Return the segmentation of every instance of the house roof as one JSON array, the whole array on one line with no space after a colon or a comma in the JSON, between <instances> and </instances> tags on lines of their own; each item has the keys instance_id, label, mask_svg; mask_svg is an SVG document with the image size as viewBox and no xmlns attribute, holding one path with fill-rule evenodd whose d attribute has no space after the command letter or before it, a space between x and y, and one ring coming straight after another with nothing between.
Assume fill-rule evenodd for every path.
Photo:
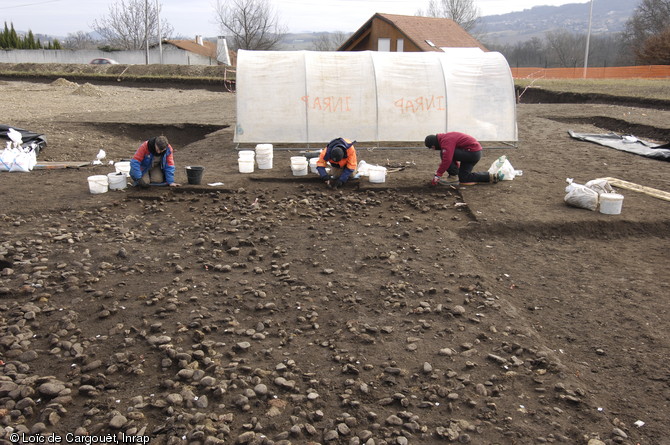
<instances>
[{"instance_id":1,"label":"house roof","mask_svg":"<svg viewBox=\"0 0 670 445\"><path fill-rule=\"evenodd\" d=\"M440 51L440 47L477 47L485 51L489 51L478 41L453 20L444 18L413 16L376 13L338 49L344 48L369 33L374 19L382 20L394 26L412 42L423 51ZM432 42L434 46L429 45L426 41Z\"/></svg>"},{"instance_id":2,"label":"house roof","mask_svg":"<svg viewBox=\"0 0 670 445\"><path fill-rule=\"evenodd\" d=\"M209 41L203 41L202 45L198 44L195 40L165 40L165 43L173 45L181 49L197 54L216 59L217 57L217 43Z\"/></svg>"}]
</instances>

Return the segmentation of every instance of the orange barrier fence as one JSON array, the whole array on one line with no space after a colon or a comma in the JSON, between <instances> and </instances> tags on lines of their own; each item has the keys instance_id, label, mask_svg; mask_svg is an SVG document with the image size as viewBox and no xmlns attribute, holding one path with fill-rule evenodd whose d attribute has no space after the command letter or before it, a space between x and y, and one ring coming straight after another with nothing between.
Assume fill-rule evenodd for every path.
<instances>
[{"instance_id":1,"label":"orange barrier fence","mask_svg":"<svg viewBox=\"0 0 670 445\"><path fill-rule=\"evenodd\" d=\"M670 65L651 65L647 66L602 67L587 67L586 78L596 79L609 78L670 78ZM526 78L530 79L543 78L549 79L568 78L584 78L584 67L564 68L548 68L526 67L520 67L518 68L511 68L513 78Z\"/></svg>"}]
</instances>

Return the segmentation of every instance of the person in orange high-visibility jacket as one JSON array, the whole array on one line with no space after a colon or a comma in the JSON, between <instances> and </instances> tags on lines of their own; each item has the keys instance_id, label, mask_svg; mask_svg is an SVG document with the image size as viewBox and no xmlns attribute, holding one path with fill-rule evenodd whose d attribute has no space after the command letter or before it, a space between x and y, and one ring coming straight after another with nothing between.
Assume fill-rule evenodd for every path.
<instances>
[{"instance_id":1,"label":"person in orange high-visibility jacket","mask_svg":"<svg viewBox=\"0 0 670 445\"><path fill-rule=\"evenodd\" d=\"M357 167L357 159L356 150L354 145L355 141L351 141L343 138L336 138L329 142L327 146L321 151L317 164L317 171L321 179L331 188L337 189L343 186L355 172ZM326 167L330 167L330 176L326 171Z\"/></svg>"}]
</instances>

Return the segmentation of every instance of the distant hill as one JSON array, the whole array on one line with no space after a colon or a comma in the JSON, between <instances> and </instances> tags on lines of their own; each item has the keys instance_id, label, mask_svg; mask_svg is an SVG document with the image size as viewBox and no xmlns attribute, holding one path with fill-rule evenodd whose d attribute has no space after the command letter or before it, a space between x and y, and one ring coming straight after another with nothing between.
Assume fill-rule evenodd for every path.
<instances>
[{"instance_id":1,"label":"distant hill","mask_svg":"<svg viewBox=\"0 0 670 445\"><path fill-rule=\"evenodd\" d=\"M485 43L496 44L511 44L537 37L543 40L547 31L562 29L572 32L585 34L588 30L590 1L583 3L573 3L560 6L538 6L518 12L481 17L481 31L475 33L478 38ZM623 31L625 24L632 15L639 2L638 0L594 0L592 24L592 35L617 33ZM312 49L314 40L322 33L318 32L311 33L288 33L281 43L281 50L293 50Z\"/></svg>"},{"instance_id":2,"label":"distant hill","mask_svg":"<svg viewBox=\"0 0 670 445\"><path fill-rule=\"evenodd\" d=\"M585 34L588 30L590 0L582 3L572 3L560 6L538 6L518 12L481 17L481 23L480 30L475 32L476 37L486 44L512 44L517 42L526 41L534 37L544 39L546 32L559 29L563 29L571 32ZM594 0L593 6L592 35L611 34L623 31L625 24L632 15L641 0ZM328 32L316 32L290 33L286 34L280 44L280 50L305 50L313 49L315 39ZM43 41L52 40L53 36L35 34ZM65 37L58 37L61 41Z\"/></svg>"},{"instance_id":3,"label":"distant hill","mask_svg":"<svg viewBox=\"0 0 670 445\"><path fill-rule=\"evenodd\" d=\"M538 6L518 12L497 15L485 16L481 17L482 29L478 36L481 40L489 43L506 44L529 40L533 37L544 38L546 32L559 29L564 29L571 32L586 34L588 29L590 1L583 3L573 3L560 6ZM632 15L639 2L632 0L599 0L593 2L592 35L622 32L626 22Z\"/></svg>"},{"instance_id":4,"label":"distant hill","mask_svg":"<svg viewBox=\"0 0 670 445\"><path fill-rule=\"evenodd\" d=\"M315 41L317 40L320 35L329 34L328 32L306 32L302 33L290 33L286 34L280 43L281 50L287 50L291 51L302 50L313 50Z\"/></svg>"}]
</instances>

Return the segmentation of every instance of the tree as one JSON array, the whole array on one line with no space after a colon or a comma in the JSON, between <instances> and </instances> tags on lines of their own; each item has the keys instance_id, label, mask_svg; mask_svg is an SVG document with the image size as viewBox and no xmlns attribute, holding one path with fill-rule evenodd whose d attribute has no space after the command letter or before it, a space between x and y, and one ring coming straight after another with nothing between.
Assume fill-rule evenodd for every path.
<instances>
[{"instance_id":1,"label":"tree","mask_svg":"<svg viewBox=\"0 0 670 445\"><path fill-rule=\"evenodd\" d=\"M643 47L646 40L653 36L662 34L670 21L670 0L642 0L626 24L625 34L626 40L635 54L639 54Z\"/></svg>"},{"instance_id":2,"label":"tree","mask_svg":"<svg viewBox=\"0 0 670 445\"><path fill-rule=\"evenodd\" d=\"M10 29L5 21L3 32L0 35L0 48L7 49L26 49L30 50L39 49L62 49L57 39L54 39L52 47L52 42L46 47L41 43L39 38L35 40L35 36L30 29L26 35L22 37L18 35L14 28L13 22Z\"/></svg>"},{"instance_id":3,"label":"tree","mask_svg":"<svg viewBox=\"0 0 670 445\"><path fill-rule=\"evenodd\" d=\"M486 47L493 51L497 51L504 55L507 60L510 67L543 67L547 64L544 43L539 37L534 37L528 40L501 46L494 43L485 43Z\"/></svg>"},{"instance_id":4,"label":"tree","mask_svg":"<svg viewBox=\"0 0 670 445\"><path fill-rule=\"evenodd\" d=\"M134 50L145 48L148 41L157 43L160 9L155 7L155 2L144 0L119 0L110 5L108 15L94 22L92 28L101 35L108 45L117 49ZM174 32L171 25L161 20L160 30L163 37L168 37Z\"/></svg>"},{"instance_id":5,"label":"tree","mask_svg":"<svg viewBox=\"0 0 670 445\"><path fill-rule=\"evenodd\" d=\"M233 49L260 50L270 50L278 48L280 42L286 32L285 27L279 23L279 17L270 4L268 0L217 0L215 9L217 22L223 34L232 35L231 45Z\"/></svg>"},{"instance_id":6,"label":"tree","mask_svg":"<svg viewBox=\"0 0 670 445\"><path fill-rule=\"evenodd\" d=\"M660 65L670 65L670 26L667 26L663 32L652 36L647 39L638 50L636 54L640 61L644 63Z\"/></svg>"},{"instance_id":7,"label":"tree","mask_svg":"<svg viewBox=\"0 0 670 445\"><path fill-rule=\"evenodd\" d=\"M548 56L553 58L560 67L574 67L579 64L583 64L584 56L584 51L586 36L583 34L573 34L565 30L555 30L546 33L547 50Z\"/></svg>"},{"instance_id":8,"label":"tree","mask_svg":"<svg viewBox=\"0 0 670 445\"><path fill-rule=\"evenodd\" d=\"M63 43L64 48L75 50L80 49L93 49L97 48L99 42L93 38L90 34L83 31L78 31L75 33L69 33Z\"/></svg>"},{"instance_id":9,"label":"tree","mask_svg":"<svg viewBox=\"0 0 670 445\"><path fill-rule=\"evenodd\" d=\"M478 24L481 15L479 10L475 5L474 0L429 0L428 8L425 14L422 10L417 11L417 15L423 16L449 18L453 20L457 23L464 29L469 32L475 29Z\"/></svg>"},{"instance_id":10,"label":"tree","mask_svg":"<svg viewBox=\"0 0 670 445\"><path fill-rule=\"evenodd\" d=\"M38 49L37 43L33 34L32 30L29 30L28 34L24 39L22 47L25 49Z\"/></svg>"},{"instance_id":11,"label":"tree","mask_svg":"<svg viewBox=\"0 0 670 445\"><path fill-rule=\"evenodd\" d=\"M20 48L21 44L21 40L18 35L12 23L11 26L9 41L12 43L14 48Z\"/></svg>"},{"instance_id":12,"label":"tree","mask_svg":"<svg viewBox=\"0 0 670 445\"><path fill-rule=\"evenodd\" d=\"M325 32L320 34L314 39L312 44L314 51L334 51L338 49L347 39L348 35L341 31L336 31L332 33Z\"/></svg>"}]
</instances>

